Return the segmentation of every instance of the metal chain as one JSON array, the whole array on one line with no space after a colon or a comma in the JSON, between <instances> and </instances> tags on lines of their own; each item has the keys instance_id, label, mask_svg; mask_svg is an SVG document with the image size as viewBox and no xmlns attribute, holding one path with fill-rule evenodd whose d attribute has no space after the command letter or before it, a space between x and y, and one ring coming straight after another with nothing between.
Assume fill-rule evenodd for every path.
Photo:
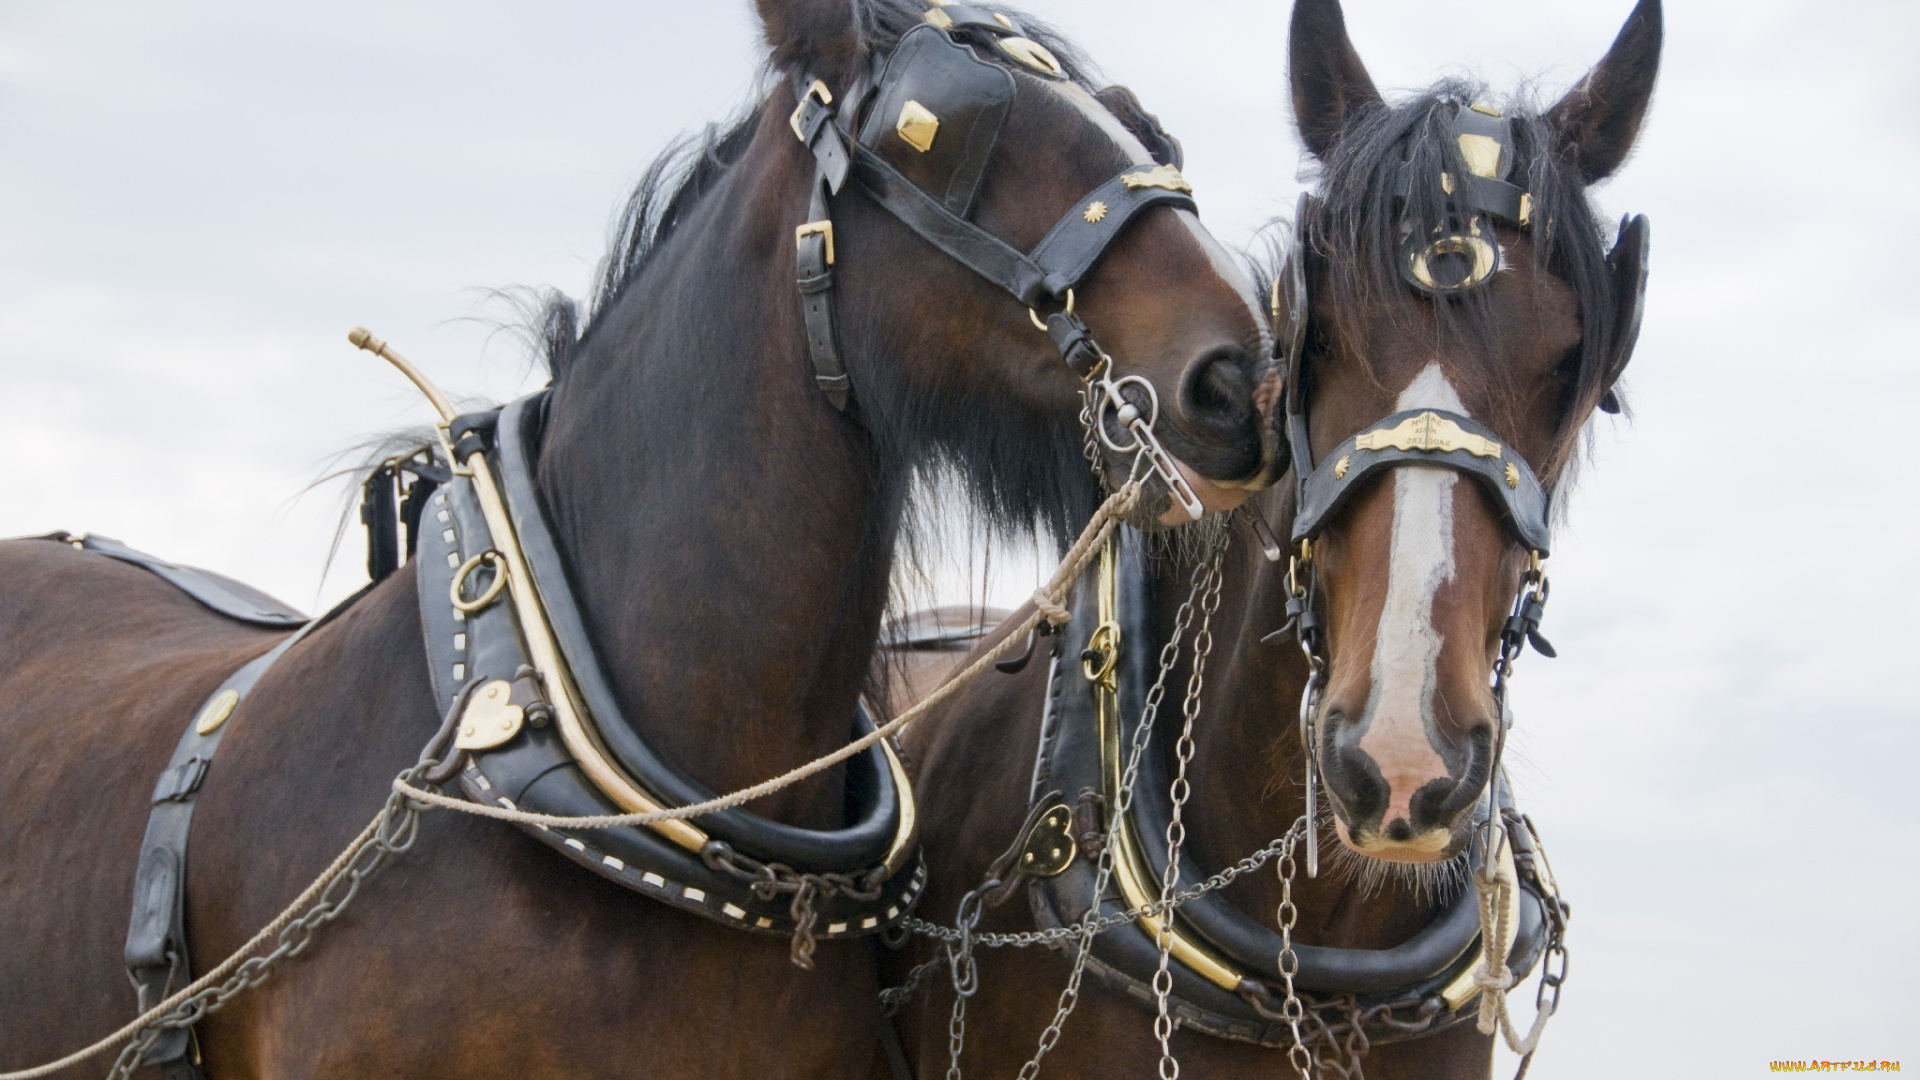
<instances>
[{"instance_id":1,"label":"metal chain","mask_svg":"<svg viewBox=\"0 0 1920 1080\"><path fill-rule=\"evenodd\" d=\"M225 1006L232 998L266 981L281 962L299 955L310 945L316 930L340 917L360 894L362 886L394 857L409 851L418 837L421 812L430 809L396 792L389 795L371 839L353 856L343 873L328 883L306 912L281 929L272 952L246 959L228 978L186 998L125 1045L108 1075L108 1080L127 1080L164 1029L188 1028ZM412 781L436 763L428 760L400 775Z\"/></svg>"},{"instance_id":2,"label":"metal chain","mask_svg":"<svg viewBox=\"0 0 1920 1080\"><path fill-rule=\"evenodd\" d=\"M1129 811L1138 771L1160 704L1164 697L1166 682L1180 652L1180 647L1191 621L1208 571L1205 559L1194 568L1189 595L1176 612L1173 630L1161 651L1158 675L1147 693L1122 776L1108 813L1107 834L1112 838ZM1055 1014L1040 1036L1034 1053L1019 1071L1016 1080L1036 1080L1043 1057L1056 1045L1067 1017L1074 1011L1095 932L1089 920L1075 941L1076 952L1067 983L1057 1001ZM1090 902L1092 911L1097 911L1110 881L1117 845L1111 842L1102 845Z\"/></svg>"},{"instance_id":3,"label":"metal chain","mask_svg":"<svg viewBox=\"0 0 1920 1080\"><path fill-rule=\"evenodd\" d=\"M1177 890L1181 852L1185 837L1183 808L1192 791L1187 774L1194 751L1193 731L1199 709L1204 681L1205 664L1213 645L1211 621L1219 606L1226 541L1217 544L1210 563L1200 607L1200 624L1194 639L1192 664L1183 709L1183 725L1175 744L1176 774L1169 787L1171 813L1165 834L1168 856L1161 892L1162 903L1170 908ZM1173 986L1170 966L1173 913L1170 909L1159 921L1157 967L1151 983L1157 1004L1153 1030L1160 1047L1159 1080L1178 1080L1180 1067L1169 1045L1175 1025L1168 1005Z\"/></svg>"},{"instance_id":4,"label":"metal chain","mask_svg":"<svg viewBox=\"0 0 1920 1080\"><path fill-rule=\"evenodd\" d=\"M1285 837L1271 841L1268 845L1200 883L1178 892L1170 902L1163 900L1118 912L1095 915L1090 913L1080 920L1044 930L1003 933L992 932L972 934L972 945L977 948L1054 946L1076 938L1089 928L1095 936L1115 927L1137 922L1142 918L1159 916L1205 894L1222 888L1237 878L1262 867L1280 853ZM910 917L899 924L906 932L944 942L958 941L959 929L931 923L917 917ZM904 984L883 992L883 999L905 988ZM918 984L911 974L907 982Z\"/></svg>"},{"instance_id":5,"label":"metal chain","mask_svg":"<svg viewBox=\"0 0 1920 1080\"><path fill-rule=\"evenodd\" d=\"M1299 1028L1307 1013L1293 983L1301 963L1292 943L1292 932L1299 912L1292 898L1293 879L1297 871L1294 848L1299 838L1315 826L1304 814L1287 832L1277 868L1282 894L1276 917L1282 940L1278 961L1284 992L1282 1018L1289 1024L1291 1043L1287 1050L1287 1060L1301 1080L1312 1080L1313 1057L1307 1049Z\"/></svg>"}]
</instances>

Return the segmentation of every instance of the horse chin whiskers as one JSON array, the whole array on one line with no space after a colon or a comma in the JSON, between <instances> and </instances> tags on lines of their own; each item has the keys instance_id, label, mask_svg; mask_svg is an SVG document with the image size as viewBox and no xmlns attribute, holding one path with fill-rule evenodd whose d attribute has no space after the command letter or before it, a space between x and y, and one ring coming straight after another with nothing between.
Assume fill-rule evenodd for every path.
<instances>
[{"instance_id":1,"label":"horse chin whiskers","mask_svg":"<svg viewBox=\"0 0 1920 1080\"><path fill-rule=\"evenodd\" d=\"M1439 860L1424 862L1396 861L1369 855L1341 841L1338 823L1332 808L1324 805L1319 810L1317 825L1322 837L1320 848L1324 861L1322 875L1358 891L1363 898L1369 899L1389 893L1411 893L1417 901L1444 903L1459 895L1469 882L1468 846L1462 843L1453 854Z\"/></svg>"}]
</instances>

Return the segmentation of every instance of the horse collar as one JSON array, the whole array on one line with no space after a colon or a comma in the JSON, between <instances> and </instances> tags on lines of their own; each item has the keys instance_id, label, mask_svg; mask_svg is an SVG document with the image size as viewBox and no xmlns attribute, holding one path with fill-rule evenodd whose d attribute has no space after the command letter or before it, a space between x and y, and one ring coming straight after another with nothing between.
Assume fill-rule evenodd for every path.
<instances>
[{"instance_id":1,"label":"horse collar","mask_svg":"<svg viewBox=\"0 0 1920 1080\"><path fill-rule=\"evenodd\" d=\"M543 391L492 412L461 417L451 433L483 440L541 611L523 612L500 598L498 552L506 546L490 534L473 476L457 475L431 498L417 562L420 606L434 694L454 728L458 782L473 801L556 815L600 815L705 801L713 794L659 757L624 716L597 657L532 481L545 395ZM905 919L926 880L917 852L911 788L893 751L884 741L849 764L857 821L839 830L803 830L736 809L654 826L577 831L524 825L528 833L598 874L663 902L748 931L795 936L795 958L804 960L813 939L873 934ZM586 751L562 729L554 700L557 679L588 736ZM529 646L528 618L548 623L559 655L542 666ZM873 728L863 707L849 722L854 735Z\"/></svg>"}]
</instances>

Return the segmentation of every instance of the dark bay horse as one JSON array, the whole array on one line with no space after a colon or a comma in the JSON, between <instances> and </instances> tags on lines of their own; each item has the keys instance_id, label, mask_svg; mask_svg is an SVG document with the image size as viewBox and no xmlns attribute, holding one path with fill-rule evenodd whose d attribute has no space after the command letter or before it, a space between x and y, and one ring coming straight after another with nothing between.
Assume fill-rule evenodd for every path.
<instances>
[{"instance_id":1,"label":"dark bay horse","mask_svg":"<svg viewBox=\"0 0 1920 1080\"><path fill-rule=\"evenodd\" d=\"M1662 37L1659 0L1640 0L1604 60L1550 109L1491 108L1477 87L1450 82L1391 106L1381 99L1348 38L1338 0L1296 0L1290 32L1291 93L1301 139L1323 167L1320 189L1302 203L1299 246L1277 278L1275 330L1291 363L1287 378L1296 475L1251 499L1244 510L1295 534L1293 560L1270 561L1242 528L1227 552L1191 753L1181 884L1192 884L1264 848L1306 812L1307 745L1295 715L1312 671L1288 626L1288 598L1303 593L1326 672L1310 721L1329 858L1317 879L1294 878L1295 943L1344 949L1351 982L1305 987L1326 999L1390 995L1407 984L1365 985L1369 975L1453 933L1460 948L1478 940L1477 922L1450 920L1466 887L1472 826L1492 774L1501 713L1489 676L1517 635L1509 614L1544 542L1545 500L1524 504L1529 476L1547 493L1564 488L1581 432L1596 409L1617 410L1616 381L1635 341L1646 241L1644 218L1625 223L1611 253L1584 192L1627 158L1650 100ZM932 880L922 913L950 922L963 896L990 879L1020 881L1002 851L1079 860L1003 893L977 925L981 932L1035 931L1082 916L1057 887L1113 842L1112 789L1059 790L1072 825L1023 835L1060 780L1101 656L1082 602L1051 680L1043 658L1016 674L971 685L910 727L903 744L918 780ZM1202 958L1175 959L1172 1049L1186 1077L1294 1076L1285 1023L1276 1023L1279 883L1271 865L1222 889L1228 911L1183 909L1175 924ZM1031 1057L1061 999L1069 964L1039 948L976 948L979 987L965 1009L963 1067L973 1076L1013 1077ZM1410 1040L1376 1020L1361 1068L1378 1078L1488 1076L1494 1041L1465 1016L1478 994L1458 949L1438 954L1437 980L1389 1018L1425 1033ZM1149 979L1096 949L1097 963L1041 1075L1078 1077L1148 1074L1159 1054ZM1146 680L1174 628L1201 545L1146 542L1138 628L1122 619L1120 664ZM941 968L896 1017L913 1076L946 1074L954 992ZM1166 814L1191 652L1174 665L1135 796ZM1314 1046L1316 1076L1350 1075L1355 1044ZM1352 491L1316 517L1301 507L1351 469ZM896 984L938 952L922 939L889 965ZM1149 875L1165 867L1165 841L1139 827ZM1152 935L1125 923L1105 932L1152 957ZM1411 429L1411 448L1365 448ZM1122 887L1109 894L1108 911L1139 905ZM1247 940L1273 951L1245 956Z\"/></svg>"},{"instance_id":2,"label":"dark bay horse","mask_svg":"<svg viewBox=\"0 0 1920 1080\"><path fill-rule=\"evenodd\" d=\"M1276 472L1265 327L1255 290L1187 210L1159 205L1136 216L1066 294L1033 278L1036 312L927 239L925 222L964 219L984 232L972 255L1033 251L1057 220L1100 221L1085 195L1132 175L1154 196L1182 188L1175 145L1125 89L1087 86L1065 42L986 12L899 0L759 0L775 86L745 118L698 143L677 186L663 163L638 188L585 327L563 302L545 320L552 381L536 485L589 632L627 718L659 755L716 792L779 774L843 744L868 671L912 474L933 462L955 467L991 515L1072 531L1098 501L1080 419L1082 381L1035 322L1072 330L1068 307L1160 405L1154 430L1206 505L1229 507ZM198 1046L209 1076L662 1077L846 1076L864 1072L877 1044L874 958L866 942L824 942L809 973L790 965L787 946L664 907L579 869L506 826L444 812L313 949L198 1026ZM146 570L44 540L0 544L0 765L0 1071L27 1067L81 1047L135 1015L121 954L149 791L200 702L234 670L285 636L216 617ZM242 704L201 790L189 860L186 923L200 970L226 955L283 908L363 825L442 721L428 681L411 563L295 645ZM944 106L945 144L912 109L880 118L879 151L915 169L929 145L973 184L946 219L924 207L960 189L892 191L923 209L913 229L862 180L823 196L828 142L864 119L827 113L832 94L848 102L906 37L928 24L949 32L925 45L1007 92L990 124L967 98ZM838 769L754 805L753 810L797 827L838 827L850 800ZM800 292L795 260L820 259L824 240L836 340L810 340L809 303L828 278L817 265ZM1141 515L1175 513L1163 488ZM1109 453L1100 463L1117 478L1131 463Z\"/></svg>"}]
</instances>

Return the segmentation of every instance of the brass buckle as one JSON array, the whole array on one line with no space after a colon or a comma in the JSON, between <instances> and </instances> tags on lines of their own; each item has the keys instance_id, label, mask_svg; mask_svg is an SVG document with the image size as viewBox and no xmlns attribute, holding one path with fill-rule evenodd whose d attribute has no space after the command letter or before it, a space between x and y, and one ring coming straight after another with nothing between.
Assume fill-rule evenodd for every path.
<instances>
[{"instance_id":1,"label":"brass buckle","mask_svg":"<svg viewBox=\"0 0 1920 1080\"><path fill-rule=\"evenodd\" d=\"M823 106L831 106L834 100L831 91L822 80L816 78L802 95L789 121L790 127L801 142L806 143L807 139L800 125L801 116L807 105L809 99L817 98Z\"/></svg>"},{"instance_id":2,"label":"brass buckle","mask_svg":"<svg viewBox=\"0 0 1920 1080\"><path fill-rule=\"evenodd\" d=\"M835 262L834 232L832 219L807 222L796 227L796 246L809 235L819 234L824 237L826 262L831 267Z\"/></svg>"}]
</instances>

